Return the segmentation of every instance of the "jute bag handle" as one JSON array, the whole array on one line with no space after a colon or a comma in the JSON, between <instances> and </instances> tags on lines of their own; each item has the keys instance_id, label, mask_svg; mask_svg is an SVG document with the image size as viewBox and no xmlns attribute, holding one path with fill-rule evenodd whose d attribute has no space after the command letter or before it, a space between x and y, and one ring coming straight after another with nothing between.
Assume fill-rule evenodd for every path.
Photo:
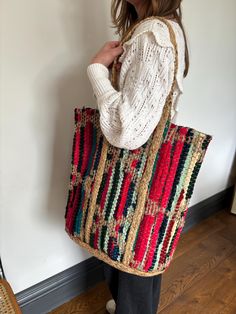
<instances>
[{"instance_id":1,"label":"jute bag handle","mask_svg":"<svg viewBox=\"0 0 236 314\"><path fill-rule=\"evenodd\" d=\"M168 108L169 114L170 116L171 112L171 108L174 90L176 84L176 78L178 67L178 52L175 34L171 25L165 18L157 16L150 16L138 22L131 27L125 34L121 40L121 46L125 42L130 39L135 30L139 25L145 21L154 19L158 19L165 23L167 26L169 31L170 37L170 39L173 45L175 53L174 68L174 76L170 92L167 98L167 103L170 108ZM114 88L118 89L117 80L117 72L115 66L117 64L119 56L117 56L114 60L111 71L111 81Z\"/></svg>"}]
</instances>

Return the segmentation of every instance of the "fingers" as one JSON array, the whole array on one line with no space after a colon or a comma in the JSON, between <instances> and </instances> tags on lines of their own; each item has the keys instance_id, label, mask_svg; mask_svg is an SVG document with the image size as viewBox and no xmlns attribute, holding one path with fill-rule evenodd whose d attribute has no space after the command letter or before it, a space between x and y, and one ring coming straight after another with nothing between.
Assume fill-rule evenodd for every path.
<instances>
[{"instance_id":1,"label":"fingers","mask_svg":"<svg viewBox=\"0 0 236 314\"><path fill-rule=\"evenodd\" d=\"M112 49L111 52L112 53L114 57L122 53L123 52L123 48L120 41L110 41L105 43L105 47L103 47L109 50Z\"/></svg>"},{"instance_id":2,"label":"fingers","mask_svg":"<svg viewBox=\"0 0 236 314\"><path fill-rule=\"evenodd\" d=\"M114 57L118 56L123 53L123 47L121 46L120 46L113 48L111 51L111 53L113 56Z\"/></svg>"},{"instance_id":3,"label":"fingers","mask_svg":"<svg viewBox=\"0 0 236 314\"><path fill-rule=\"evenodd\" d=\"M108 41L110 42L106 42L105 46L109 48L115 48L122 47L122 46L120 41Z\"/></svg>"},{"instance_id":4,"label":"fingers","mask_svg":"<svg viewBox=\"0 0 236 314\"><path fill-rule=\"evenodd\" d=\"M120 45L120 41L111 41L107 43L109 44L108 45L112 48L114 48Z\"/></svg>"},{"instance_id":5,"label":"fingers","mask_svg":"<svg viewBox=\"0 0 236 314\"><path fill-rule=\"evenodd\" d=\"M120 55L123 51L123 48L120 46L115 48L116 55Z\"/></svg>"}]
</instances>

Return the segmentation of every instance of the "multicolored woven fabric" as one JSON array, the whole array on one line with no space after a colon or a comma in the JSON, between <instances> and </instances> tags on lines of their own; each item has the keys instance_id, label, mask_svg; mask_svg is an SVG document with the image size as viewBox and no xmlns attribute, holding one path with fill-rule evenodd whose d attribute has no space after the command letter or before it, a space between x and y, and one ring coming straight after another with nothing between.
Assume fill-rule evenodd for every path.
<instances>
[{"instance_id":1,"label":"multicolored woven fabric","mask_svg":"<svg viewBox=\"0 0 236 314\"><path fill-rule=\"evenodd\" d=\"M70 184L65 216L66 220L66 231L70 237L97 257L122 270L141 275L152 275L163 272L168 266L175 250L184 224L189 202L193 191L194 185L202 163L204 154L211 139L211 136L186 127L178 126L168 121L162 136L162 144L157 153L154 160L150 163L153 147L155 132L143 146L138 149L132 150L118 148L111 145L107 142L101 131L99 123L99 113L97 109L83 107L82 109L75 109L75 127ZM144 177L151 169L151 180L146 182Z\"/></svg>"},{"instance_id":2,"label":"multicolored woven fabric","mask_svg":"<svg viewBox=\"0 0 236 314\"><path fill-rule=\"evenodd\" d=\"M179 126L171 122L171 110L178 63L177 52L177 46L174 33L169 22L165 22L170 30L170 37L176 52L174 80L162 112L161 118L153 133L145 144L135 150L131 150L115 147L108 142L102 132L100 126L98 109L88 108L75 108L74 113L75 126L72 153L71 171L69 189L65 215L65 229L70 238L98 258L118 269L141 276L152 276L164 272L170 264L183 228L188 207L199 171L212 136L189 127Z\"/></svg>"}]
</instances>

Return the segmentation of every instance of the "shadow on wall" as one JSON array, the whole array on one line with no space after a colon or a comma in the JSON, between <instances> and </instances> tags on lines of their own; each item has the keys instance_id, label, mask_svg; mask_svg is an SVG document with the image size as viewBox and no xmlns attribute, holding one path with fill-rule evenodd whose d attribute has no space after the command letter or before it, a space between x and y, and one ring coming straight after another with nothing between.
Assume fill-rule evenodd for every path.
<instances>
[{"instance_id":1,"label":"shadow on wall","mask_svg":"<svg viewBox=\"0 0 236 314\"><path fill-rule=\"evenodd\" d=\"M230 186L236 184L236 152L235 150L234 155L233 161L232 163L229 177L227 182L227 186Z\"/></svg>"},{"instance_id":2,"label":"shadow on wall","mask_svg":"<svg viewBox=\"0 0 236 314\"><path fill-rule=\"evenodd\" d=\"M35 95L35 104L41 109L33 111L32 124L32 129L35 134L35 144L40 160L35 160L40 169L40 175L39 182L47 180L48 188L47 187L48 194L44 202L45 204L39 214L39 223L44 223L64 225L64 215L68 190L72 144L74 108L85 105L88 107L96 107L95 99L91 93L91 87L87 76L86 69L91 59L108 39L111 22L107 23L109 7L105 1L101 1L94 6L94 0L86 1L64 1L60 0L60 20L56 22L61 26L62 37L65 41L68 50L60 51L39 74L33 84L33 91ZM44 163L40 166L41 158L46 159L46 167L44 167ZM42 142L42 136L46 143ZM49 144L49 148L44 146Z\"/></svg>"}]
</instances>

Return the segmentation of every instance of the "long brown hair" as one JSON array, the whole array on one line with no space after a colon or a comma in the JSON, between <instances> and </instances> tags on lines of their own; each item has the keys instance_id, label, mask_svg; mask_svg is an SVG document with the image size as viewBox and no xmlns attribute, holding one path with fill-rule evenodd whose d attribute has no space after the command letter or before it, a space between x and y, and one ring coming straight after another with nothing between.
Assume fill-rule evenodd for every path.
<instances>
[{"instance_id":1,"label":"long brown hair","mask_svg":"<svg viewBox=\"0 0 236 314\"><path fill-rule=\"evenodd\" d=\"M182 29L185 41L185 64L184 77L186 77L188 73L189 67L189 54L187 42L186 35L182 21L182 15L181 4L182 0L143 0L142 5L140 9L140 16L138 16L136 11L134 5L125 0L112 0L111 8L111 12L112 22L115 26L111 26L117 28L116 34L122 37L126 31L127 31L131 28L133 24L147 17L152 16L158 16L163 17L172 16L178 23Z\"/></svg>"}]
</instances>

